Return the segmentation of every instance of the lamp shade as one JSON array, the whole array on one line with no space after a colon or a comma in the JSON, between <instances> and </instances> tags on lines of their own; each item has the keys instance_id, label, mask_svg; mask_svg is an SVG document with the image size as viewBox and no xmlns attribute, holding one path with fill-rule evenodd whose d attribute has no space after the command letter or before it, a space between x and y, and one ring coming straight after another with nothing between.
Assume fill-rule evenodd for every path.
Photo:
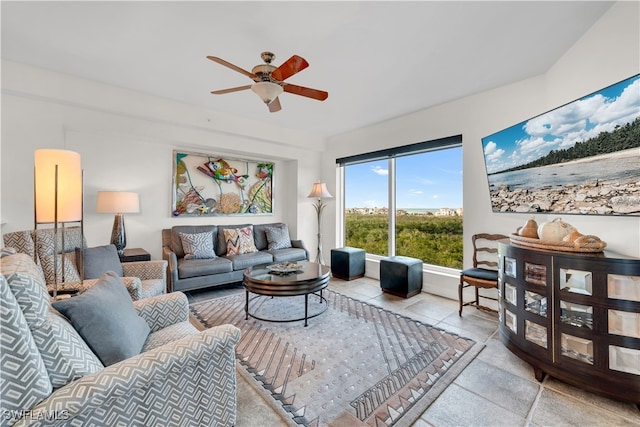
<instances>
[{"instance_id":1,"label":"lamp shade","mask_svg":"<svg viewBox=\"0 0 640 427\"><path fill-rule=\"evenodd\" d=\"M252 91L259 95L262 100L267 104L269 104L278 96L283 92L283 88L279 85L275 83L262 81L254 83L251 87Z\"/></svg>"},{"instance_id":2,"label":"lamp shade","mask_svg":"<svg viewBox=\"0 0 640 427\"><path fill-rule=\"evenodd\" d=\"M36 223L46 223L78 221L82 220L82 172L80 155L74 151L51 149L40 149L35 151L34 158L34 204Z\"/></svg>"},{"instance_id":3,"label":"lamp shade","mask_svg":"<svg viewBox=\"0 0 640 427\"><path fill-rule=\"evenodd\" d=\"M99 191L97 195L96 212L101 213L136 213L140 212L139 199L138 193L121 191Z\"/></svg>"},{"instance_id":4,"label":"lamp shade","mask_svg":"<svg viewBox=\"0 0 640 427\"><path fill-rule=\"evenodd\" d=\"M319 199L326 198L332 198L332 196L327 189L325 183L314 183L311 193L308 196L308 198L315 198Z\"/></svg>"}]
</instances>

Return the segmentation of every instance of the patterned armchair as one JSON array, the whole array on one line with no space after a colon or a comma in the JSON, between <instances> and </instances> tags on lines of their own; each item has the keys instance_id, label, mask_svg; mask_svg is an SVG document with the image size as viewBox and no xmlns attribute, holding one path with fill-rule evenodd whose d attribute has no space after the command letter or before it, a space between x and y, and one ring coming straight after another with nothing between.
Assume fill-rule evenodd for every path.
<instances>
[{"instance_id":1,"label":"patterned armchair","mask_svg":"<svg viewBox=\"0 0 640 427\"><path fill-rule=\"evenodd\" d=\"M14 248L19 252L29 255L40 268L45 279L48 290L53 291L56 278L54 267L54 229L38 229L6 233L3 237L5 246ZM83 291L95 284L96 279L89 279L81 280L80 260L76 255L76 248L87 248L79 226L59 229L57 246L58 250L57 259L58 279L64 277L64 281L59 281L57 287L58 291ZM145 298L166 293L166 278L167 262L163 260L124 263L120 264L123 271L122 280L134 301ZM64 264L62 256L60 252L64 252ZM64 240L64 249L61 247Z\"/></svg>"},{"instance_id":2,"label":"patterned armchair","mask_svg":"<svg viewBox=\"0 0 640 427\"><path fill-rule=\"evenodd\" d=\"M241 332L229 324L199 332L188 321L188 303L184 294L177 292L133 302L136 312L147 322L151 331L140 354L104 367L83 339L62 315L52 308L39 268L28 256L7 250L0 263L0 358L2 369L0 373L0 426L73 426L106 425L146 426L151 425L174 426L198 425L217 426L231 426L235 424L236 408L235 347Z\"/></svg>"}]
</instances>

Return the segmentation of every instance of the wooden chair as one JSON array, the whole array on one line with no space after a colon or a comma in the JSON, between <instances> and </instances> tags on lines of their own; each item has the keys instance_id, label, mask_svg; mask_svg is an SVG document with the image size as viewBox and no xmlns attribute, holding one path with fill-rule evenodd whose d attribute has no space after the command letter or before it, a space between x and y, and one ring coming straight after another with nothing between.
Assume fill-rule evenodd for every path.
<instances>
[{"instance_id":1,"label":"wooden chair","mask_svg":"<svg viewBox=\"0 0 640 427\"><path fill-rule=\"evenodd\" d=\"M491 234L481 233L472 236L472 242L474 250L473 259L473 268L466 269L460 272L459 292L459 316L461 316L463 307L469 305L474 305L479 309L496 312L496 310L480 305L479 299L483 298L497 301L498 299L490 296L480 295L479 288L489 289L498 287L498 276L497 241L509 238L500 234ZM463 289L471 286L475 287L475 300L467 302L463 302Z\"/></svg>"}]
</instances>

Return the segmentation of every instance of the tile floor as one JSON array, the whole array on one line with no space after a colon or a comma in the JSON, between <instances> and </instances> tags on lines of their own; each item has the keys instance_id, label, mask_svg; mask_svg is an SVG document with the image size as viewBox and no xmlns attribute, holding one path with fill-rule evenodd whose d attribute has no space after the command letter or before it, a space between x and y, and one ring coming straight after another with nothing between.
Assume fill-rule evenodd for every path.
<instances>
[{"instance_id":1,"label":"tile floor","mask_svg":"<svg viewBox=\"0 0 640 427\"><path fill-rule=\"evenodd\" d=\"M333 278L329 288L347 295L388 309L483 343L485 347L476 358L434 402L413 425L413 427L442 426L640 426L640 410L634 405L612 400L583 391L548 377L541 384L535 380L532 368L515 356L499 341L497 316L465 306L462 317L458 317L458 302L426 293L405 299L381 293L378 280L364 278L348 282ZM287 425L253 389L250 385L238 377L238 406L237 427L273 427ZM244 291L241 285L232 285L224 288L187 293L191 302L207 300L216 297Z\"/></svg>"}]
</instances>

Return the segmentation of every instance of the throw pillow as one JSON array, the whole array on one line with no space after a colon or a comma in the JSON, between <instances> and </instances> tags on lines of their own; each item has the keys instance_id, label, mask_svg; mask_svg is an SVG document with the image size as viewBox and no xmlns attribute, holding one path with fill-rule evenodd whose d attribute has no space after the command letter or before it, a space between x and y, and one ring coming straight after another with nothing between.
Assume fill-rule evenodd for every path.
<instances>
[{"instance_id":1,"label":"throw pillow","mask_svg":"<svg viewBox=\"0 0 640 427\"><path fill-rule=\"evenodd\" d=\"M0 257L3 257L16 254L17 252L14 248L10 247L4 247L0 248Z\"/></svg>"},{"instance_id":2,"label":"throw pillow","mask_svg":"<svg viewBox=\"0 0 640 427\"><path fill-rule=\"evenodd\" d=\"M49 255L41 257L41 263L42 269L45 275L46 283L51 285L55 284L57 278L57 283L72 282L80 282L80 277L75 265L75 253L71 252L64 255L64 275L63 272L62 257L60 254L56 255L57 259L57 274L55 273L54 262L54 255Z\"/></svg>"},{"instance_id":3,"label":"throw pillow","mask_svg":"<svg viewBox=\"0 0 640 427\"><path fill-rule=\"evenodd\" d=\"M121 278L124 274L122 265L114 244L82 249L76 248L76 257L78 269L81 273L84 269L84 279L95 279L99 278L108 271L112 271Z\"/></svg>"},{"instance_id":4,"label":"throw pillow","mask_svg":"<svg viewBox=\"0 0 640 427\"><path fill-rule=\"evenodd\" d=\"M248 226L243 228L227 229L224 230L224 234L227 247L227 255L236 255L256 252L258 251L255 245L253 234L253 226Z\"/></svg>"},{"instance_id":5,"label":"throw pillow","mask_svg":"<svg viewBox=\"0 0 640 427\"><path fill-rule=\"evenodd\" d=\"M178 233L180 237L183 249L185 253L184 259L211 259L216 258L213 242L213 234L212 230L207 232L195 233L184 233L180 232Z\"/></svg>"},{"instance_id":6,"label":"throw pillow","mask_svg":"<svg viewBox=\"0 0 640 427\"><path fill-rule=\"evenodd\" d=\"M98 280L96 284L78 296L58 301L52 303L53 307L69 319L73 326L105 366L110 365L139 354L151 330L145 320L138 316L126 288L115 273L107 272Z\"/></svg>"},{"instance_id":7,"label":"throw pillow","mask_svg":"<svg viewBox=\"0 0 640 427\"><path fill-rule=\"evenodd\" d=\"M265 232L268 243L268 250L274 250L291 248L291 243L287 225L285 224L275 226L265 226Z\"/></svg>"}]
</instances>

